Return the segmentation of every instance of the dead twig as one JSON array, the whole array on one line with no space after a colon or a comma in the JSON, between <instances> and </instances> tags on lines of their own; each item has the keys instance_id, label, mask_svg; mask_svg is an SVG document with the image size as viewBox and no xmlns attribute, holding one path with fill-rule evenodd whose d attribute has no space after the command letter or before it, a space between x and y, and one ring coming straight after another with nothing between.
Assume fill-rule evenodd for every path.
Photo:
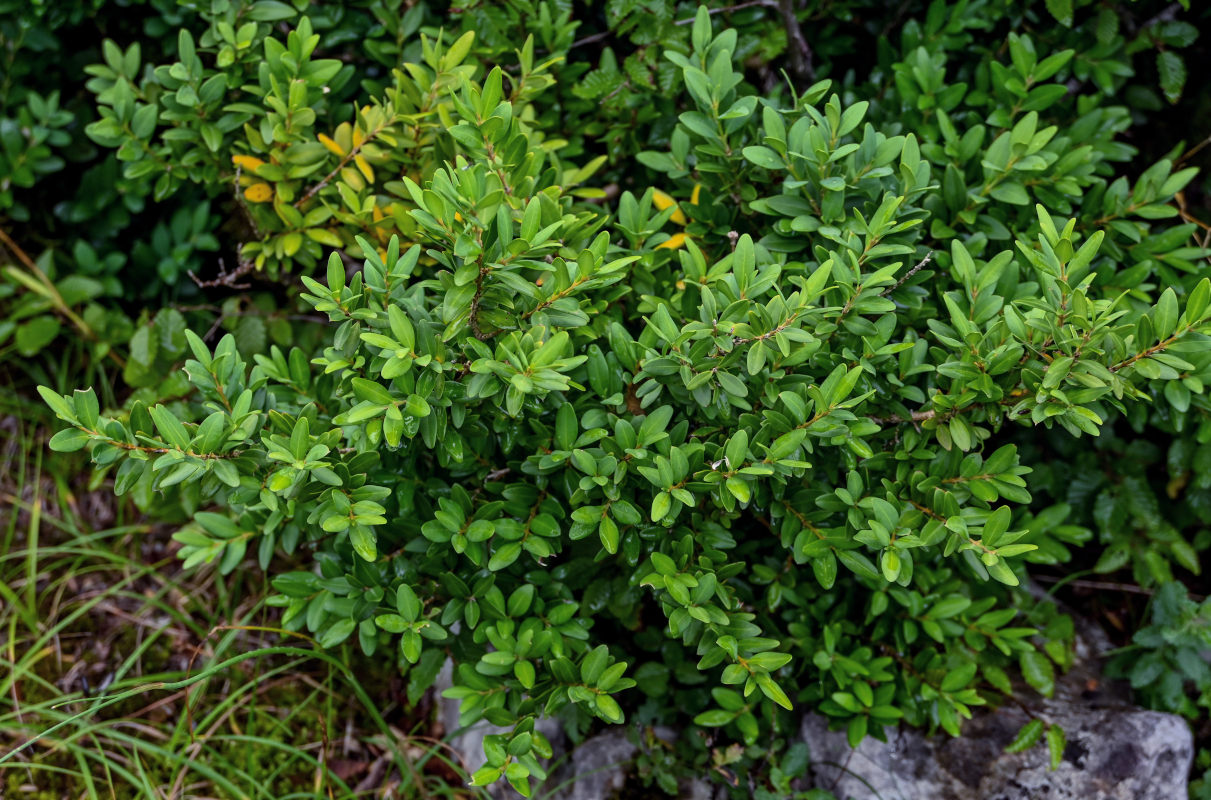
<instances>
[{"instance_id":1,"label":"dead twig","mask_svg":"<svg viewBox=\"0 0 1211 800\"><path fill-rule=\"evenodd\" d=\"M880 424L890 425L891 424L916 423L932 419L936 416L936 411L930 410L913 412L907 418L894 414L884 417L867 416L868 418Z\"/></svg>"},{"instance_id":2,"label":"dead twig","mask_svg":"<svg viewBox=\"0 0 1211 800\"><path fill-rule=\"evenodd\" d=\"M779 4L778 0L751 0L731 6L711 9L708 9L708 14L713 15L721 13L728 13L752 7L758 7L779 8ZM686 25L691 24L695 21L695 17L691 17L684 19L675 21L674 25Z\"/></svg>"},{"instance_id":3,"label":"dead twig","mask_svg":"<svg viewBox=\"0 0 1211 800\"><path fill-rule=\"evenodd\" d=\"M784 26L787 32L788 44L792 73L798 78L809 83L814 82L813 54L804 36L799 22L795 12L793 0L778 0L777 6L782 17Z\"/></svg>"},{"instance_id":4,"label":"dead twig","mask_svg":"<svg viewBox=\"0 0 1211 800\"><path fill-rule=\"evenodd\" d=\"M909 280L932 260L933 251L930 251L923 260L918 263L910 270L895 284L880 294L880 297L886 297L891 294Z\"/></svg>"},{"instance_id":5,"label":"dead twig","mask_svg":"<svg viewBox=\"0 0 1211 800\"><path fill-rule=\"evenodd\" d=\"M187 274L199 288L224 287L234 289L246 289L252 286L247 283L237 283L237 281L255 270L255 262L250 259L241 259L236 269L228 271L222 258L219 258L220 269L218 277L212 280L206 281L199 279L193 271L189 270Z\"/></svg>"}]
</instances>

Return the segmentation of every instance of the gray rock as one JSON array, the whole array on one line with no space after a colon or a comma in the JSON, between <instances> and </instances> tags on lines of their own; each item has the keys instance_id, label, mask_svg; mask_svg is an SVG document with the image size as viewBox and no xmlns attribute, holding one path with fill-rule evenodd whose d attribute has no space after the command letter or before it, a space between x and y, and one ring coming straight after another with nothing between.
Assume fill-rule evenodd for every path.
<instances>
[{"instance_id":1,"label":"gray rock","mask_svg":"<svg viewBox=\"0 0 1211 800\"><path fill-rule=\"evenodd\" d=\"M630 741L624 731L613 729L589 738L572 750L569 756L552 774L544 786L546 800L605 800L609 798L634 796L626 781L632 772L633 763L639 753L637 746ZM687 800L723 800L726 796L726 790L704 779L691 779L681 785L678 796ZM663 726L653 729L654 737L672 742L678 735L677 731ZM654 789L642 796L663 796Z\"/></svg>"},{"instance_id":2,"label":"gray rock","mask_svg":"<svg viewBox=\"0 0 1211 800\"><path fill-rule=\"evenodd\" d=\"M841 800L1181 800L1187 800L1187 780L1194 752L1192 733L1181 717L1131 707L1127 685L1105 680L1100 673L1100 655L1113 647L1103 630L1069 608L1076 624L1075 665L1057 681L1053 699L1032 701L1030 712L1043 721L1063 727L1068 742L1060 767L1051 772L1047 748L1042 742L1023 753L1007 754L1003 751L1031 717L1023 707L1012 703L995 710L974 709L974 718L964 723L960 739L941 734L929 738L913 729L888 730L888 743L868 738L856 749L849 748L844 731L829 732L825 718L809 714L802 723L801 735L810 748L815 786L830 790ZM1031 690L1023 688L1021 697L1032 698ZM1032 584L1029 588L1040 597L1043 591Z\"/></svg>"},{"instance_id":3,"label":"gray rock","mask_svg":"<svg viewBox=\"0 0 1211 800\"><path fill-rule=\"evenodd\" d=\"M816 785L830 790L843 800L971 800L1184 800L1187 796L1186 782L1193 754L1193 739L1186 723L1177 716L1132 708L1094 707L1068 699L1046 702L1039 710L1040 717L1063 726L1069 741L1059 769L1050 771L1046 747L1040 744L1023 753L1005 754L1004 748L1030 718L1020 707L1009 707L978 714L963 726L963 736L957 739L943 736L928 738L914 730L889 731L888 743L867 739L855 751L849 748L843 732L829 732L824 718L809 714L800 731L810 748Z\"/></svg>"},{"instance_id":4,"label":"gray rock","mask_svg":"<svg viewBox=\"0 0 1211 800\"><path fill-rule=\"evenodd\" d=\"M567 761L549 779L545 788L552 791L551 800L602 800L615 796L622 790L638 749L621 731L608 731L585 740L572 751Z\"/></svg>"}]
</instances>

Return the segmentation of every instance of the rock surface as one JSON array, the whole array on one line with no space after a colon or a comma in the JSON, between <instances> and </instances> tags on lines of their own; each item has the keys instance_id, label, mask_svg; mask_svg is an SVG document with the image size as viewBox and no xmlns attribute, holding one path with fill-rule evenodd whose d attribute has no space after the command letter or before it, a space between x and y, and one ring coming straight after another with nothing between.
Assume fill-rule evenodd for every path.
<instances>
[{"instance_id":1,"label":"rock surface","mask_svg":"<svg viewBox=\"0 0 1211 800\"><path fill-rule=\"evenodd\" d=\"M1060 725L1067 735L1067 745L1060 766L1052 772L1046 746L1041 743L1020 754L1006 754L1004 749L1031 718L1021 706L1007 705L995 710L974 709L974 718L964 723L958 740L944 734L931 738L914 729L889 730L887 743L868 738L855 750L850 749L843 731L829 732L825 718L808 714L801 726L801 737L810 747L814 785L831 791L841 800L1123 800L1186 800L1189 771L1194 753L1193 738L1186 721L1175 715L1149 711L1130 705L1127 686L1102 679L1099 656L1113 647L1102 630L1073 612L1077 628L1074 667L1057 680L1054 699L1032 701L1031 712L1044 721ZM1023 689L1022 698L1038 698L1030 689Z\"/></svg>"},{"instance_id":2,"label":"rock surface","mask_svg":"<svg viewBox=\"0 0 1211 800\"><path fill-rule=\"evenodd\" d=\"M1059 768L1051 772L1046 747L1040 744L1023 753L1007 754L1003 750L1029 718L1023 710L1011 706L978 715L964 725L962 738L926 738L916 730L889 731L887 744L868 738L855 751L849 748L843 732L829 732L824 718L809 714L800 731L810 748L816 785L831 790L840 800L971 800L1183 800L1194 748L1187 724L1177 716L1130 708L1098 708L1058 700L1041 707L1041 715L1064 728L1069 741Z\"/></svg>"},{"instance_id":3,"label":"rock surface","mask_svg":"<svg viewBox=\"0 0 1211 800\"><path fill-rule=\"evenodd\" d=\"M621 732L611 731L587 739L572 751L567 762L552 773L545 787L549 790L558 789L551 796L553 800L603 800L617 795L623 788L633 760L636 756L638 748Z\"/></svg>"}]
</instances>

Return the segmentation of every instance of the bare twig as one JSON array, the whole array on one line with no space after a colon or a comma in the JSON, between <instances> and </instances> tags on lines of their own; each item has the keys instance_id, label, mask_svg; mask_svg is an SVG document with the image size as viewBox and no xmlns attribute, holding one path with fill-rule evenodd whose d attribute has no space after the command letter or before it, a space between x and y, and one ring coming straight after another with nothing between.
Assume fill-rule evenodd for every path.
<instances>
[{"instance_id":1,"label":"bare twig","mask_svg":"<svg viewBox=\"0 0 1211 800\"><path fill-rule=\"evenodd\" d=\"M1186 151L1176 162L1174 166L1179 166L1185 162L1211 143L1211 137L1210 135L1198 144Z\"/></svg>"},{"instance_id":2,"label":"bare twig","mask_svg":"<svg viewBox=\"0 0 1211 800\"><path fill-rule=\"evenodd\" d=\"M884 417L869 416L868 418L881 424L901 424L911 422L916 423L932 419L936 416L936 411L930 410L913 412L907 418L894 414Z\"/></svg>"},{"instance_id":3,"label":"bare twig","mask_svg":"<svg viewBox=\"0 0 1211 800\"><path fill-rule=\"evenodd\" d=\"M608 30L586 36L573 42L569 49L574 49L598 41L602 40L610 36L612 32Z\"/></svg>"},{"instance_id":4,"label":"bare twig","mask_svg":"<svg viewBox=\"0 0 1211 800\"><path fill-rule=\"evenodd\" d=\"M372 143L391 123L380 126L373 131L366 133L362 141L351 148L350 152L344 156L333 170L326 175L322 180L307 190L293 205L297 209L301 207L332 181L350 162L354 162L366 145Z\"/></svg>"},{"instance_id":5,"label":"bare twig","mask_svg":"<svg viewBox=\"0 0 1211 800\"><path fill-rule=\"evenodd\" d=\"M787 34L792 72L796 77L811 83L814 79L813 54L804 36L795 12L793 0L778 0L778 6Z\"/></svg>"},{"instance_id":6,"label":"bare twig","mask_svg":"<svg viewBox=\"0 0 1211 800\"><path fill-rule=\"evenodd\" d=\"M758 7L779 8L779 3L775 0L750 0L732 6L710 9L708 9L708 13L712 15L732 12L752 7ZM676 21L674 25L685 25L692 24L696 18L692 17Z\"/></svg>"},{"instance_id":7,"label":"bare twig","mask_svg":"<svg viewBox=\"0 0 1211 800\"><path fill-rule=\"evenodd\" d=\"M921 261L910 270L895 284L881 293L880 297L886 297L898 289L931 261L934 251L930 251L922 261Z\"/></svg>"},{"instance_id":8,"label":"bare twig","mask_svg":"<svg viewBox=\"0 0 1211 800\"><path fill-rule=\"evenodd\" d=\"M197 286L201 288L222 287L237 289L245 289L250 288L251 284L235 282L255 269L255 262L250 259L241 259L236 269L229 272L226 268L223 259L219 258L220 271L218 277L209 281L201 281L191 269L187 273Z\"/></svg>"}]
</instances>

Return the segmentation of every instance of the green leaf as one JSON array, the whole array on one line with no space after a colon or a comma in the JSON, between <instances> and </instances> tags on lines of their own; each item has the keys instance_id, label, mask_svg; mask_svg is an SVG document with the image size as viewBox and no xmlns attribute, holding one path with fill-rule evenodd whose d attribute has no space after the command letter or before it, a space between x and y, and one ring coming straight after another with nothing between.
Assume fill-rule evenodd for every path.
<instances>
[{"instance_id":1,"label":"green leaf","mask_svg":"<svg viewBox=\"0 0 1211 800\"><path fill-rule=\"evenodd\" d=\"M1023 675L1028 684L1045 696L1050 697L1054 690L1055 673L1051 661L1041 653L1033 650L1022 652L1019 657L1019 665Z\"/></svg>"},{"instance_id":2,"label":"green leaf","mask_svg":"<svg viewBox=\"0 0 1211 800\"><path fill-rule=\"evenodd\" d=\"M1187 74L1185 62L1181 56L1171 50L1164 50L1157 53L1157 66L1162 90L1170 103L1176 103L1180 98L1186 82Z\"/></svg>"},{"instance_id":3,"label":"green leaf","mask_svg":"<svg viewBox=\"0 0 1211 800\"><path fill-rule=\"evenodd\" d=\"M571 450L575 443L579 428L575 411L570 403L565 403L559 407L556 417L556 440L560 449Z\"/></svg>"},{"instance_id":4,"label":"green leaf","mask_svg":"<svg viewBox=\"0 0 1211 800\"><path fill-rule=\"evenodd\" d=\"M663 553L657 552L653 552L650 557L654 569L661 575L670 576L676 574L678 571L676 563L668 556Z\"/></svg>"},{"instance_id":5,"label":"green leaf","mask_svg":"<svg viewBox=\"0 0 1211 800\"><path fill-rule=\"evenodd\" d=\"M1050 762L1050 770L1055 771L1060 766L1066 746L1066 735L1064 730L1057 724L1052 724L1047 727L1046 736Z\"/></svg>"},{"instance_id":6,"label":"green leaf","mask_svg":"<svg viewBox=\"0 0 1211 800\"><path fill-rule=\"evenodd\" d=\"M233 539L243 533L237 524L226 515L210 512L199 512L194 515L195 521L209 533L221 539Z\"/></svg>"},{"instance_id":7,"label":"green leaf","mask_svg":"<svg viewBox=\"0 0 1211 800\"><path fill-rule=\"evenodd\" d=\"M767 147L754 145L745 147L742 152L745 158L752 163L760 167L771 170L779 170L787 168L785 163L775 151Z\"/></svg>"},{"instance_id":8,"label":"green leaf","mask_svg":"<svg viewBox=\"0 0 1211 800\"><path fill-rule=\"evenodd\" d=\"M422 606L420 601L414 590L408 584L401 584L397 590L396 597L396 606L401 617L408 622L414 622L419 619Z\"/></svg>"},{"instance_id":9,"label":"green leaf","mask_svg":"<svg viewBox=\"0 0 1211 800\"><path fill-rule=\"evenodd\" d=\"M65 421L74 422L77 418L73 403L68 399L47 387L39 385L37 389L42 398L55 414Z\"/></svg>"},{"instance_id":10,"label":"green leaf","mask_svg":"<svg viewBox=\"0 0 1211 800\"><path fill-rule=\"evenodd\" d=\"M363 525L353 525L349 530L350 542L358 556L366 561L373 562L377 557L377 536L371 528Z\"/></svg>"},{"instance_id":11,"label":"green leaf","mask_svg":"<svg viewBox=\"0 0 1211 800\"><path fill-rule=\"evenodd\" d=\"M767 674L761 674L756 675L756 681L763 694L770 699L787 710L792 710L793 706L789 698L777 683Z\"/></svg>"},{"instance_id":12,"label":"green leaf","mask_svg":"<svg viewBox=\"0 0 1211 800\"><path fill-rule=\"evenodd\" d=\"M1040 719L1033 719L1026 723L1020 730L1012 742L1004 748L1006 753L1019 753L1029 749L1039 742L1044 734L1045 724Z\"/></svg>"},{"instance_id":13,"label":"green leaf","mask_svg":"<svg viewBox=\"0 0 1211 800\"><path fill-rule=\"evenodd\" d=\"M714 709L701 713L694 717L693 724L708 727L720 727L727 724L733 720L736 716L734 712L725 711L721 709Z\"/></svg>"},{"instance_id":14,"label":"green leaf","mask_svg":"<svg viewBox=\"0 0 1211 800\"><path fill-rule=\"evenodd\" d=\"M493 571L497 571L507 567L516 561L522 550L522 544L519 542L511 542L497 549L488 561L488 568Z\"/></svg>"},{"instance_id":15,"label":"green leaf","mask_svg":"<svg viewBox=\"0 0 1211 800\"><path fill-rule=\"evenodd\" d=\"M580 670L581 680L589 686L593 686L604 672L608 664L609 655L608 648L604 644L598 646L589 652L581 662Z\"/></svg>"},{"instance_id":16,"label":"green leaf","mask_svg":"<svg viewBox=\"0 0 1211 800\"><path fill-rule=\"evenodd\" d=\"M656 494L653 498L651 506L651 518L653 522L659 522L666 516L670 509L671 505L671 498L668 492L662 491Z\"/></svg>"},{"instance_id":17,"label":"green leaf","mask_svg":"<svg viewBox=\"0 0 1211 800\"><path fill-rule=\"evenodd\" d=\"M298 13L292 6L279 0L257 0L247 11L248 18L259 22L272 22L294 18Z\"/></svg>"},{"instance_id":18,"label":"green leaf","mask_svg":"<svg viewBox=\"0 0 1211 800\"><path fill-rule=\"evenodd\" d=\"M1154 327L1158 340L1164 340L1171 336L1176 328L1179 314L1177 297L1172 287L1168 287L1164 290L1153 311L1154 319Z\"/></svg>"},{"instance_id":19,"label":"green leaf","mask_svg":"<svg viewBox=\"0 0 1211 800\"><path fill-rule=\"evenodd\" d=\"M23 356L28 358L36 355L57 336L61 329L61 323L53 316L40 316L19 325L16 329L15 342L18 353Z\"/></svg>"},{"instance_id":20,"label":"green leaf","mask_svg":"<svg viewBox=\"0 0 1211 800\"><path fill-rule=\"evenodd\" d=\"M727 478L726 486L730 493L740 502L744 504L748 503L751 497L751 491L748 483L743 479L736 476Z\"/></svg>"},{"instance_id":21,"label":"green leaf","mask_svg":"<svg viewBox=\"0 0 1211 800\"><path fill-rule=\"evenodd\" d=\"M608 553L613 554L617 553L619 544L619 530L616 524L609 516L605 516L601 520L599 527L599 536L603 547Z\"/></svg>"},{"instance_id":22,"label":"green leaf","mask_svg":"<svg viewBox=\"0 0 1211 800\"><path fill-rule=\"evenodd\" d=\"M349 617L338 620L321 633L318 638L318 642L321 647L325 649L329 649L337 646L343 642L352 634L356 627L356 622Z\"/></svg>"},{"instance_id":23,"label":"green leaf","mask_svg":"<svg viewBox=\"0 0 1211 800\"><path fill-rule=\"evenodd\" d=\"M1073 23L1073 0L1046 0L1046 6L1051 15L1062 25L1066 27L1071 27Z\"/></svg>"},{"instance_id":24,"label":"green leaf","mask_svg":"<svg viewBox=\"0 0 1211 800\"><path fill-rule=\"evenodd\" d=\"M90 435L77 428L70 428L59 431L51 438L48 444L51 450L58 452L75 452L85 447L90 439Z\"/></svg>"}]
</instances>

